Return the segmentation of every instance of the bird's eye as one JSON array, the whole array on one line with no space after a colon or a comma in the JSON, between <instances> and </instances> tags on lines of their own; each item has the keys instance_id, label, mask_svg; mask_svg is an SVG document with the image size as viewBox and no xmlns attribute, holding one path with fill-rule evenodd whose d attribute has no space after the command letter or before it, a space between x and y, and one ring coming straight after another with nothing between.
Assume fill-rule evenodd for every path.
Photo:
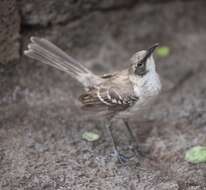
<instances>
[{"instance_id":1,"label":"bird's eye","mask_svg":"<svg viewBox=\"0 0 206 190\"><path fill-rule=\"evenodd\" d=\"M144 66L144 64L145 63L141 62L136 65L140 68Z\"/></svg>"},{"instance_id":2,"label":"bird's eye","mask_svg":"<svg viewBox=\"0 0 206 190\"><path fill-rule=\"evenodd\" d=\"M135 74L140 76L144 76L142 75L146 74L146 62L144 61L140 61L142 62L137 63L135 70Z\"/></svg>"}]
</instances>

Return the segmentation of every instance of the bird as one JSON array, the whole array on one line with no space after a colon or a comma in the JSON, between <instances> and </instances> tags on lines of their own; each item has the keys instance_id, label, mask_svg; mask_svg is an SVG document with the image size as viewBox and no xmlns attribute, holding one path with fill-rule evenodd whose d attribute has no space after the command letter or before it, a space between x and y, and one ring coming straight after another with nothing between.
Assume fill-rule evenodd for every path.
<instances>
[{"instance_id":1,"label":"bird","mask_svg":"<svg viewBox=\"0 0 206 190\"><path fill-rule=\"evenodd\" d=\"M151 47L145 50L141 50L132 55L129 61L127 67L121 70L101 75L96 74L48 40L44 38L36 37L31 37L28 45L28 49L24 51L24 55L43 63L51 66L68 74L82 85L84 92L78 97L81 104L81 109L100 116L105 119L106 123L105 125L109 132L117 160L124 164L129 158L121 153L118 149L117 143L114 136L112 128L114 121L121 119L124 123L133 141L137 141L128 122L128 118L134 116L148 105L157 97L161 90L161 84L160 77L156 70L156 66L153 55L154 51L159 46L158 42ZM139 152L137 143L135 143L135 154Z\"/></svg>"}]
</instances>

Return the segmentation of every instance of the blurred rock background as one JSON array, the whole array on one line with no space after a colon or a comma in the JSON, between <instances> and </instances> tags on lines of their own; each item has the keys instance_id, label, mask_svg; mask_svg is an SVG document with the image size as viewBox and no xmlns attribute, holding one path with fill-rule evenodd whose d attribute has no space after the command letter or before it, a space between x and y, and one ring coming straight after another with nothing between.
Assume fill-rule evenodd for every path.
<instances>
[{"instance_id":1,"label":"blurred rock background","mask_svg":"<svg viewBox=\"0 0 206 190\"><path fill-rule=\"evenodd\" d=\"M25 189L29 190L44 189L85 189L178 190L206 190L206 164L191 165L184 160L184 154L187 149L193 146L206 144L206 69L205 63L206 41L205 34L206 30L205 13L206 2L202 0L186 0L182 1L162 0L118 0L99 1L95 0L17 0L1 0L0 5L0 133L0 189L5 190ZM89 68L100 74L127 67L129 57L136 51L147 48L157 42L170 48L170 55L165 58L156 57L158 71L162 77L163 91L156 103L144 114L144 118L131 118L131 124L142 149L147 152L146 157L138 167L133 159L125 166L117 165L113 159L110 139L102 125L99 118L92 120L80 112L76 98L81 92L80 85L65 74L50 67L29 59L23 56L23 51L28 43L30 36L37 36L44 37L55 43L68 53L83 63ZM128 139L121 121L116 124L115 134L119 140L120 147L127 152ZM101 139L93 144L81 140L81 134L86 131L93 131L101 135Z\"/></svg>"}]
</instances>

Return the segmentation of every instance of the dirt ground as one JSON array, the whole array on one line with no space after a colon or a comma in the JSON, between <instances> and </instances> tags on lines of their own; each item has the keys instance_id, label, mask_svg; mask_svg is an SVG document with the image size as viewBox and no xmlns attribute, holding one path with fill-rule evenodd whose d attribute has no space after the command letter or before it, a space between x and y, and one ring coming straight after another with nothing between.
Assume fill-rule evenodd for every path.
<instances>
[{"instance_id":1,"label":"dirt ground","mask_svg":"<svg viewBox=\"0 0 206 190\"><path fill-rule=\"evenodd\" d=\"M144 117L131 118L130 122L139 143L146 155L139 166L134 158L124 165L117 164L114 158L111 140L101 122L101 118L89 118L79 110L76 98L82 91L79 84L67 75L50 67L29 59L21 55L19 60L6 64L0 64L0 190L95 190L206 190L206 164L190 164L184 160L185 151L194 145L206 145L206 43L206 14L205 10L206 4L205 0L177 1L163 1L144 3L132 2L130 6L122 5L118 7L95 9L82 15L71 18L53 14L49 17L40 11L40 17L36 17L31 11L32 3L21 0L20 8L23 19L21 26L20 50L25 49L30 36L43 36L54 42L71 55L81 61L89 68L100 74L127 67L129 57L136 51L147 48L156 42L171 47L171 55L165 59L156 57L157 67L162 79L163 90L161 95L152 107L144 113ZM127 152L128 142L128 136L122 123L118 121L114 127L115 135L118 139L119 145L123 151ZM102 137L93 143L82 140L81 135L86 131L94 131Z\"/></svg>"}]
</instances>

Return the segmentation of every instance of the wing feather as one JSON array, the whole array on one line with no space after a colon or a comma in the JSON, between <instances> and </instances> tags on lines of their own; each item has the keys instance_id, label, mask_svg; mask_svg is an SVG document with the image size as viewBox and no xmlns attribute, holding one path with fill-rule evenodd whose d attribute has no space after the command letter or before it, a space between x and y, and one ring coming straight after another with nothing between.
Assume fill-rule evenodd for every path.
<instances>
[{"instance_id":1,"label":"wing feather","mask_svg":"<svg viewBox=\"0 0 206 190\"><path fill-rule=\"evenodd\" d=\"M96 111L102 110L108 113L109 114L114 114L120 111L123 111L131 107L137 102L139 98L135 96L133 86L128 76L129 76L128 70L124 70L122 71L117 73L105 75L105 81L99 85L92 89L81 95L79 99L82 104L82 108L87 110Z\"/></svg>"},{"instance_id":2,"label":"wing feather","mask_svg":"<svg viewBox=\"0 0 206 190\"><path fill-rule=\"evenodd\" d=\"M122 90L121 90L116 87L112 87L108 88L101 88L93 89L93 90L81 95L79 99L80 101L83 105L83 109L88 109L92 110L93 107L95 112L97 107L101 107L101 110L106 110L109 112L123 111L124 110L133 105L138 101L138 97L137 97L132 94L128 94L122 93Z\"/></svg>"}]
</instances>

